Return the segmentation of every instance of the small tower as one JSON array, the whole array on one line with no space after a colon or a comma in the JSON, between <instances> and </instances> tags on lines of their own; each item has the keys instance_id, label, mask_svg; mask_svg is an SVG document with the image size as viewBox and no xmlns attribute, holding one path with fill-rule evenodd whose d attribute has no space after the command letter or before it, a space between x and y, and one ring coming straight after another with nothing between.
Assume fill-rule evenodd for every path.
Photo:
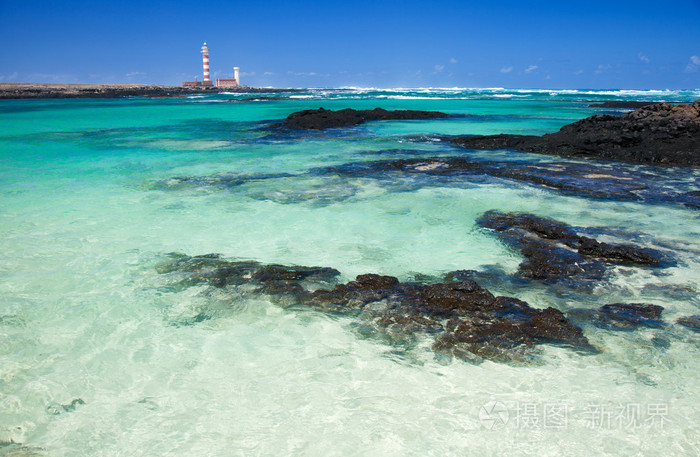
<instances>
[{"instance_id":1,"label":"small tower","mask_svg":"<svg viewBox=\"0 0 700 457\"><path fill-rule=\"evenodd\" d=\"M239 72L240 68L238 67L234 67L234 78L236 82L237 85L240 85Z\"/></svg>"},{"instance_id":2,"label":"small tower","mask_svg":"<svg viewBox=\"0 0 700 457\"><path fill-rule=\"evenodd\" d=\"M203 81L205 85L212 80L210 80L209 61L209 49L205 41L202 47L201 51L203 55Z\"/></svg>"}]
</instances>

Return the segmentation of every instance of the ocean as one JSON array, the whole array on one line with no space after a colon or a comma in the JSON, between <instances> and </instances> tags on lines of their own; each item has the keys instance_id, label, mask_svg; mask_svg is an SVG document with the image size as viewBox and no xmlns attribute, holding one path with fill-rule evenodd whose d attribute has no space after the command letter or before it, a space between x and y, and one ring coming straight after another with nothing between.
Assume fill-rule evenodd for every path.
<instances>
[{"instance_id":1,"label":"ocean","mask_svg":"<svg viewBox=\"0 0 700 457\"><path fill-rule=\"evenodd\" d=\"M589 107L591 103L608 100L691 102L700 98L700 91L679 91L348 88L262 95L230 94L154 99L2 100L0 109L0 456L120 456L415 455L542 456L697 455L700 451L700 365L698 333L675 321L700 313L700 212L671 198L603 198L495 176L467 176L442 179L424 175L366 176L331 172L340 165L395 159L458 156L478 161L549 166L578 161L513 151L476 151L457 148L435 137L459 134L544 134L593 114L621 113L626 110ZM302 306L284 306L264 294L241 287L220 288L164 273L163 266L176 257L215 254L226 260L337 268L341 284L367 273L395 276L402 281L432 282L457 269L492 274L487 288L495 294L516 297L536 308L553 307L565 313L615 303L645 303L663 306L662 324L622 330L583 324L584 334L599 353L586 354L556 345L540 345L530 360L520 363L447 357L432 350L434 335L419 333L400 343L366 332L357 316L329 313ZM582 291L533 280L509 281L524 257L475 221L489 210L532 213L589 230L605 229L607 235L664 251L676 261L665 269L614 265L609 277ZM273 126L294 111L319 108L438 110L459 116L440 120L382 121L321 132L287 132ZM640 177L639 193L662 182L668 194L700 191L699 170L587 161L603 170L623 170Z\"/></svg>"}]
</instances>

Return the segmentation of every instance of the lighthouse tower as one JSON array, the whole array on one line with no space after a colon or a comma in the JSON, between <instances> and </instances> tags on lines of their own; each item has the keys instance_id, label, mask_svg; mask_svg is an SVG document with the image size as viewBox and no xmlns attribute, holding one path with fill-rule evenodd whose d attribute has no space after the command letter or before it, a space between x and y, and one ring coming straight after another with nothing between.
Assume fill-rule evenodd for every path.
<instances>
[{"instance_id":1,"label":"lighthouse tower","mask_svg":"<svg viewBox=\"0 0 700 457\"><path fill-rule=\"evenodd\" d=\"M209 49L205 41L202 47L201 51L203 55L203 85L211 85L209 66Z\"/></svg>"}]
</instances>

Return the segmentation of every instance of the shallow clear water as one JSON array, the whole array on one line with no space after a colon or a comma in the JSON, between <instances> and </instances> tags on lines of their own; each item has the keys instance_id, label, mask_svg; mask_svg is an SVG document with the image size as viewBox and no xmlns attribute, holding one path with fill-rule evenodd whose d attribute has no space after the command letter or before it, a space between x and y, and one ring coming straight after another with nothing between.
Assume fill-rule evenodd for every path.
<instances>
[{"instance_id":1,"label":"shallow clear water","mask_svg":"<svg viewBox=\"0 0 700 457\"><path fill-rule=\"evenodd\" d=\"M509 91L504 89L398 90L357 89L282 95L286 100L247 101L240 95L170 99L2 101L0 111L0 455L172 455L697 455L700 388L697 333L674 323L677 318L700 313L700 212L680 205L591 199L501 178L436 181L423 177L377 179L319 173L321 167L392 158L466 154L475 159L557 162L563 159L504 151L461 151L439 142L414 141L415 136L435 134L547 133L578 119L606 111L587 107L589 100L630 99L689 101L700 98L699 91ZM553 306L563 311L618 302L643 302L663 305L666 327L622 332L585 327L585 335L602 353L587 355L547 345L536 363L517 366L487 361L478 365L436 357L427 337L408 349L363 336L354 320L301 309L283 309L261 296L226 293L203 286L173 290L155 268L171 251L191 255L219 253L228 258L292 265L317 265L338 268L344 282L366 272L394 275L405 281L459 269L515 271L523 258L474 224L479 216L489 210L529 212L585 227L606 227L634 233L640 242L672 252L679 265L662 271L619 266L613 278L587 294L563 294L538 284L513 289L510 284L488 285L492 292L516 296L536 307ZM263 127L295 111L322 106L328 108L428 109L473 116L436 121L377 122L338 131L300 135L272 134ZM651 169L661 175L683 175L685 190L700 190L699 172ZM212 319L195 319L203 312Z\"/></svg>"}]
</instances>

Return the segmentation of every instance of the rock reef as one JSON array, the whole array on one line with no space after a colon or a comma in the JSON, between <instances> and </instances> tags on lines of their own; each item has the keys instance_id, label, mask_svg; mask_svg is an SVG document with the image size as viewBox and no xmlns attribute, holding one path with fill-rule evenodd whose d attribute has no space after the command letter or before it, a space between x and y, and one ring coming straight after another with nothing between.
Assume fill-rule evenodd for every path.
<instances>
[{"instance_id":1,"label":"rock reef","mask_svg":"<svg viewBox=\"0 0 700 457\"><path fill-rule=\"evenodd\" d=\"M169 191L184 189L233 190L254 182L293 178L327 178L323 184L315 183L310 187L280 190L262 197L285 203L311 201L323 204L348 198L354 195L357 189L347 178L361 178L376 179L378 184L387 188L405 191L427 186L441 185L458 186L475 182L482 182L490 176L496 181L504 179L587 198L685 206L689 208L700 209L700 191L695 190L697 185L693 169L664 168L660 167L620 167L612 164L592 162L584 163L555 161L549 162L493 161L467 157L427 157L355 162L334 166L315 168L301 174L263 174L220 173L208 176L177 176L149 183L148 188ZM425 155L425 151L396 150L372 151L372 155ZM254 198L262 198L257 193Z\"/></svg>"},{"instance_id":2,"label":"rock reef","mask_svg":"<svg viewBox=\"0 0 700 457\"><path fill-rule=\"evenodd\" d=\"M397 277L370 273L358 275L353 281L339 282L341 272L331 267L266 264L249 260L228 260L217 254L195 256L169 254L167 260L156 267L157 272L164 275L168 290L176 292L192 286L209 286L224 293L263 295L284 308L311 309L325 313L350 317L360 335L379 339L409 349L427 338L434 353L475 363L485 360L512 363L536 361L542 345L558 345L586 354L598 353L581 328L596 328L608 331L632 331L639 328L663 328L667 326L662 319L663 306L646 303L614 303L595 308L572 309L566 314L553 307L539 309L516 297L495 295L478 282L479 272L464 270L450 272L441 277L426 277L413 281L400 281ZM525 283L558 286L562 281L573 287L589 285L597 286L606 280L610 266L621 265L643 268L663 268L674 265L674 260L666 253L633 244L604 242L582 234L591 230L531 214L488 211L477 220L478 224L518 250L525 258L513 278ZM677 319L677 324L696 332L700 330L700 316L688 316ZM202 311L191 319L190 325L212 318ZM668 345L667 339L654 337L655 344ZM490 287L500 287L499 283L490 281Z\"/></svg>"},{"instance_id":3,"label":"rock reef","mask_svg":"<svg viewBox=\"0 0 700 457\"><path fill-rule=\"evenodd\" d=\"M466 157L444 157L432 158L428 157L351 163L314 170L319 174L336 174L344 176L377 178L387 181L393 177L400 178L402 173L423 175L435 182L448 179L455 180L478 181L482 175L509 179L590 198L655 203L679 204L693 208L700 208L700 192L694 190L694 178L680 171L666 173L662 170L631 169L594 163L541 162L537 163L514 161L494 161L474 159Z\"/></svg>"},{"instance_id":4,"label":"rock reef","mask_svg":"<svg viewBox=\"0 0 700 457\"><path fill-rule=\"evenodd\" d=\"M580 328L571 324L561 312L553 308L537 309L516 298L495 296L472 280L452 281L430 284L399 281L396 277L373 274L358 275L354 281L332 286L332 280L340 274L333 268L266 265L251 261L227 261L216 255L192 257L181 255L173 255L171 261L157 268L160 274L176 274L175 283L184 286L204 284L219 288L246 287L249 292L266 294L273 300L285 306L309 307L324 312L357 317L362 332L391 342L404 344L421 334L434 336L433 351L476 362L485 359L497 361L523 361L532 357L537 346L543 344L557 344L583 351L595 352Z\"/></svg>"},{"instance_id":5,"label":"rock reef","mask_svg":"<svg viewBox=\"0 0 700 457\"><path fill-rule=\"evenodd\" d=\"M398 110L391 111L379 108L371 110L363 110L345 109L337 111L327 110L323 108L315 110L306 110L297 112L290 114L280 126L286 128L300 130L322 130L330 128L347 127L361 124L368 121L381 120L400 120L433 119L451 117L450 114L432 111Z\"/></svg>"},{"instance_id":6,"label":"rock reef","mask_svg":"<svg viewBox=\"0 0 700 457\"><path fill-rule=\"evenodd\" d=\"M654 250L628 244L611 244L578 234L576 228L555 220L524 213L503 213L496 211L489 211L476 221L478 225L493 230L496 235L508 244L518 249L525 259L519 266L518 275L524 278L551 281L560 281L579 282L583 284L600 281L605 276L608 264L646 267L666 267L673 264L672 260L662 253Z\"/></svg>"},{"instance_id":7,"label":"rock reef","mask_svg":"<svg viewBox=\"0 0 700 457\"><path fill-rule=\"evenodd\" d=\"M348 282L338 283L340 272L333 268L265 264L254 261L227 260L216 254L193 256L170 254L168 260L157 267L157 272L166 277L169 289L177 291L191 286L206 285L226 293L263 295L284 308L311 309L321 312L352 318L359 335L374 338L408 349L426 338L432 339L431 348L437 354L476 363L486 360L509 363L519 363L535 361L542 345L557 345L585 354L594 354L600 351L591 344L581 329L594 327L608 331L631 331L641 328L662 328L668 326L662 320L663 306L644 303L612 303L593 309L571 309L566 315L553 307L538 309L517 298L495 295L461 271L446 274L440 282L402 282L397 277L374 274L363 274ZM524 226L544 239L580 244L580 239L571 228L554 221L520 215L512 226ZM700 316L689 316L678 319L677 323L694 331L700 330ZM191 318L191 325L212 318L203 312ZM499 227L506 222L499 216ZM643 265L651 260L644 258Z\"/></svg>"},{"instance_id":8,"label":"rock reef","mask_svg":"<svg viewBox=\"0 0 700 457\"><path fill-rule=\"evenodd\" d=\"M618 160L630 162L667 165L700 166L700 99L692 104L671 105L667 103L661 103L645 106L620 116L606 115L595 115L565 126L558 132L541 136L498 135L442 137L442 139L462 147L478 149L510 149L568 157L579 157Z\"/></svg>"}]
</instances>

